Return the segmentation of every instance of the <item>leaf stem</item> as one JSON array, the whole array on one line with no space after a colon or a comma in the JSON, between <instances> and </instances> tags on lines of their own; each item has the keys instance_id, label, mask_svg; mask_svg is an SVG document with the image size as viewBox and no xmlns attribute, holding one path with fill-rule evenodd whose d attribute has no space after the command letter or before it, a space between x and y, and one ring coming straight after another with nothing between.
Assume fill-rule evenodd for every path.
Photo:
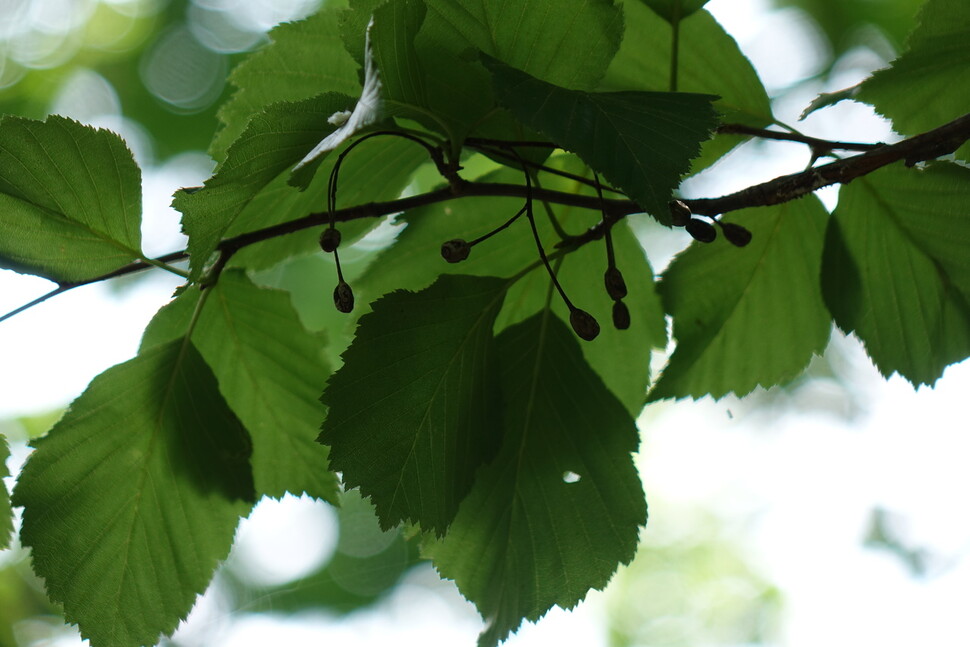
<instances>
[{"instance_id":1,"label":"leaf stem","mask_svg":"<svg viewBox=\"0 0 970 647\"><path fill-rule=\"evenodd\" d=\"M681 0L674 0L673 5L673 11L671 23L672 31L671 56L670 69L670 91L675 93L678 89L679 44L680 7Z\"/></svg>"}]
</instances>

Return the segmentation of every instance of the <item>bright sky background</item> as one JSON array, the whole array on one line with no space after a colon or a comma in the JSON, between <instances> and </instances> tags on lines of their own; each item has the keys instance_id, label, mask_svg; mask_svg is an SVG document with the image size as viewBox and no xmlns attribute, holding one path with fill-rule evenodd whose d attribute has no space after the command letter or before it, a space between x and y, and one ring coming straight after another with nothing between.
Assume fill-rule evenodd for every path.
<instances>
[{"instance_id":1,"label":"bright sky background","mask_svg":"<svg viewBox=\"0 0 970 647\"><path fill-rule=\"evenodd\" d=\"M970 385L970 362L950 368L934 389L915 390L898 377L883 381L854 340L838 339L846 351L845 373L854 382L855 401L820 382L792 400L794 413L765 413L746 403L729 400L654 406L640 419L644 442L641 459L648 496L656 492L664 504L651 508L651 524L673 523L680 507L708 507L746 521L740 535L766 577L784 591L783 646L806 647L876 644L882 647L970 644L970 629L965 606L970 587L970 519L962 512L970 483L970 436L965 411ZM134 355L142 329L179 283L177 279L161 275L132 289L98 285L77 289L0 324L0 418L51 410L75 398L95 374ZM391 643L398 645L472 645L481 626L473 608L426 570L414 574L386 603L345 619L230 616L223 601L207 595L180 637L184 644L214 646L338 644L347 647ZM283 580L304 574L333 551L336 536L325 504L290 498L281 503L262 504L241 529L234 556L248 565L259 578ZM792 16L769 12L765 0L714 0L707 5L750 56L771 91L814 71L815 36ZM173 189L202 182L210 167L202 155L182 156L146 173L146 241L154 241L149 254L179 249L178 215L165 206ZM806 152L799 146L771 143L734 157L686 187L697 195L717 195L804 167ZM574 613L555 611L537 625L524 628L508 645L606 645L603 617L607 594L595 594ZM926 578L915 579L897 557L863 547L872 510L879 505L900 518L906 538L942 559ZM799 127L814 136L869 141L891 137L887 125L864 106L846 103L815 114ZM792 123L816 93L850 86L881 61L861 51L829 86L810 88L774 107L780 120ZM48 281L0 271L0 311L7 311L50 289ZM17 451L11 468L17 470L25 451ZM80 641L66 638L50 644L64 647ZM825 191L822 196L830 207L835 192Z\"/></svg>"}]
</instances>

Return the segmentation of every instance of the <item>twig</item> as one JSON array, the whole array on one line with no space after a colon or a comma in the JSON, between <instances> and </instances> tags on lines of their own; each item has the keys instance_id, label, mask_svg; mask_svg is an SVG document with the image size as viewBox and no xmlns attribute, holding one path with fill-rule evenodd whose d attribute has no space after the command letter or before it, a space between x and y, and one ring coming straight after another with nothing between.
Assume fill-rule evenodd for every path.
<instances>
[{"instance_id":1,"label":"twig","mask_svg":"<svg viewBox=\"0 0 970 647\"><path fill-rule=\"evenodd\" d=\"M154 259L135 261L103 275L81 281L59 283L58 287L44 294L30 302L0 316L0 323L55 296L76 288L114 278L157 267L159 263L170 263L189 258L186 250L181 251L173 252Z\"/></svg>"},{"instance_id":2,"label":"twig","mask_svg":"<svg viewBox=\"0 0 970 647\"><path fill-rule=\"evenodd\" d=\"M863 152L873 150L886 145L882 143L864 143L831 141L789 132L784 132L752 127L741 124L731 123L718 125L717 134L733 134L754 136L760 138L794 142L809 145L813 150L824 151L842 150Z\"/></svg>"}]
</instances>

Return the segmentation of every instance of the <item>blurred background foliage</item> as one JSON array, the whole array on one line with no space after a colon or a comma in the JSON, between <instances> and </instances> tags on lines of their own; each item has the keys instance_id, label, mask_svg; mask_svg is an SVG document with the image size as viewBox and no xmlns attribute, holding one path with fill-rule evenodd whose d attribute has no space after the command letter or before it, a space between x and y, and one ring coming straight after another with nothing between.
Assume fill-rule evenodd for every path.
<instances>
[{"instance_id":1,"label":"blurred background foliage","mask_svg":"<svg viewBox=\"0 0 970 647\"><path fill-rule=\"evenodd\" d=\"M182 153L206 150L217 126L217 109L232 91L227 76L246 53L267 42L266 32L281 21L299 19L320 7L320 0L0 0L0 112L39 118L56 112L124 135L146 173ZM756 645L777 643L784 598L739 536L735 521L712 509L679 509L646 532L638 557L629 568L621 569L603 600L610 644L620 647L639 645ZM254 574L253 560L235 553L216 581L223 615L317 612L334 618L385 602L414 569L428 569L401 531L381 532L367 503L349 492L340 511L310 506L301 513L333 529L333 545L290 581L269 581ZM793 80L783 93L802 84L823 81L837 68L856 60L889 62L903 45L921 0L772 0L763 10L781 12L816 36L812 74ZM75 637L45 597L42 584L30 571L27 554L17 546L0 554L0 647L59 644L60 637ZM311 327L332 326L334 314L315 297L321 274L331 272L318 257L307 257L265 274L263 282L288 288ZM817 397L819 380L838 385L845 371L823 358L814 363L810 375L786 388L758 394L739 408L800 406L797 392L809 385ZM45 432L61 412L0 423L0 431L14 447L11 468L26 455L26 441ZM877 509L869 544L898 554L917 571L915 548L902 547ZM854 409L836 388L822 394L848 417ZM663 492L648 492L652 510L663 507ZM178 634L171 644L205 644ZM818 408L819 400L813 396L805 407Z\"/></svg>"}]
</instances>

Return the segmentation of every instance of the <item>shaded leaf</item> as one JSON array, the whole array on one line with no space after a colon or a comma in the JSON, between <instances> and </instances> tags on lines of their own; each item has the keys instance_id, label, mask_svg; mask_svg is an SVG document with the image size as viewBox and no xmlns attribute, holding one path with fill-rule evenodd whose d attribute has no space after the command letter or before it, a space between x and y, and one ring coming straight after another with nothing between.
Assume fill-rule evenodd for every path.
<instances>
[{"instance_id":1,"label":"shaded leaf","mask_svg":"<svg viewBox=\"0 0 970 647\"><path fill-rule=\"evenodd\" d=\"M538 253L525 217L495 237L475 246L467 260L456 265L445 262L439 252L442 242L456 238L473 240L506 221L523 204L519 198L482 197L451 204L432 205L408 212L402 219L408 224L393 246L383 252L355 285L367 300L401 288L414 290L426 287L441 273L512 277L538 261ZM591 243L565 257L560 273L561 280L572 301L592 313L601 324L601 332L595 341L582 345L583 355L632 414L641 411L649 378L650 347L663 347L666 342L665 314L654 289L653 272L640 246L624 222L614 228L617 261L629 284L630 294L626 301L632 313L632 327L620 332L610 326L612 302L603 288L602 274L607 264L602 242ZM545 308L551 287L546 268L538 267L512 285L497 323L497 330L523 320ZM557 217L568 232L579 234L602 218L599 212L556 206ZM540 211L535 215L540 234L549 251L558 239L546 216ZM480 179L487 182L522 182L522 172L503 168ZM543 188L569 190L575 187L557 178L543 178ZM566 321L569 313L557 296L552 307ZM549 162L558 166L567 164L559 157Z\"/></svg>"},{"instance_id":2,"label":"shaded leaf","mask_svg":"<svg viewBox=\"0 0 970 647\"><path fill-rule=\"evenodd\" d=\"M712 396L718 398L732 392L741 397L759 385L768 387L795 377L808 363L813 355L823 351L830 333L831 323L823 302L819 282L824 231L828 215L814 195L781 205L738 211L725 217L748 228L754 238L745 248L737 248L720 236L711 244L694 243L676 258L658 285L668 313L673 317L673 333L678 345L649 396L649 401L673 398Z\"/></svg>"},{"instance_id":3,"label":"shaded leaf","mask_svg":"<svg viewBox=\"0 0 970 647\"><path fill-rule=\"evenodd\" d=\"M444 275L423 292L393 292L371 305L374 311L361 317L354 341L343 355L344 366L333 375L321 399L330 409L319 440L331 447L331 467L342 474L347 487L358 487L373 500L384 529L406 520L418 523L425 529L444 532L471 486L475 469L493 455L499 441L497 413L499 408L496 358L491 330L508 283L498 278Z\"/></svg>"},{"instance_id":4,"label":"shaded leaf","mask_svg":"<svg viewBox=\"0 0 970 647\"><path fill-rule=\"evenodd\" d=\"M631 417L585 362L574 336L558 318L546 311L504 331L497 339L502 360L502 385L505 404L502 446L496 458L480 470L446 537L428 549L441 576L454 580L465 597L474 602L489 625L479 639L480 647L495 646L525 620L537 620L554 605L569 609L579 602L590 589L603 589L620 563L629 563L635 554L640 527L647 522L646 503L631 453L638 448L638 434Z\"/></svg>"},{"instance_id":5,"label":"shaded leaf","mask_svg":"<svg viewBox=\"0 0 970 647\"><path fill-rule=\"evenodd\" d=\"M96 377L47 436L37 441L16 486L12 503L24 507L22 542L32 549L34 569L44 579L51 600L63 604L66 620L77 624L94 647L151 645L172 632L208 584L218 563L228 555L238 518L250 511L254 496L248 460L249 442L244 429L221 398L213 375L192 345L179 340L157 347Z\"/></svg>"},{"instance_id":6,"label":"shaded leaf","mask_svg":"<svg viewBox=\"0 0 970 647\"><path fill-rule=\"evenodd\" d=\"M671 23L678 22L701 9L709 0L641 0L656 13Z\"/></svg>"},{"instance_id":7,"label":"shaded leaf","mask_svg":"<svg viewBox=\"0 0 970 647\"><path fill-rule=\"evenodd\" d=\"M610 183L624 191L654 217L665 223L669 221L668 202L673 190L690 167L690 160L700 152L700 143L709 138L716 124L716 116L711 104L714 96L683 93L655 92L626 92L592 93L567 90L541 81L492 59L485 58L486 67L492 72L498 100L529 127L543 133L563 148L575 153L592 168L602 174Z\"/></svg>"},{"instance_id":8,"label":"shaded leaf","mask_svg":"<svg viewBox=\"0 0 970 647\"><path fill-rule=\"evenodd\" d=\"M682 91L712 94L720 97L714 104L724 123L740 123L755 127L765 127L773 121L768 95L753 66L741 51L736 42L706 10L700 10L682 21L679 26L680 38L678 69L678 89ZM671 30L665 20L645 6L641 0L625 0L623 4L626 28L623 42L598 89L611 91L626 90L666 91L670 88ZM701 156L693 162L692 171L696 172L707 167L745 139L737 136L719 135L704 144Z\"/></svg>"},{"instance_id":9,"label":"shaded leaf","mask_svg":"<svg viewBox=\"0 0 970 647\"><path fill-rule=\"evenodd\" d=\"M256 494L279 498L287 492L308 495L335 503L338 489L336 476L328 470L326 449L315 440L326 411L318 399L330 370L323 358L324 338L304 330L286 292L257 287L242 272L230 271L222 274L204 306L192 335L193 342L217 378L221 394L249 432L253 446L251 460ZM184 336L201 293L191 289L159 312L148 327L141 347L146 348Z\"/></svg>"},{"instance_id":10,"label":"shaded leaf","mask_svg":"<svg viewBox=\"0 0 970 647\"><path fill-rule=\"evenodd\" d=\"M176 193L173 206L183 214L182 223L184 232L189 236L188 248L191 264L191 279L198 280L221 239L235 229L235 221L257 195L278 176L309 152L325 133L333 132L334 126L326 121L335 112L353 106L352 100L342 95L329 93L324 95L296 103L276 103L254 116L243 133L228 150L226 159L214 176L207 181L201 190L182 190Z\"/></svg>"},{"instance_id":11,"label":"shaded leaf","mask_svg":"<svg viewBox=\"0 0 970 647\"><path fill-rule=\"evenodd\" d=\"M970 219L970 170L954 164L936 163L923 170L908 169L900 165L888 166L841 188L838 205L828 229L823 268L824 299L840 328L853 332L863 341L871 358L885 377L896 371L915 385L935 383L947 365L970 356Z\"/></svg>"},{"instance_id":12,"label":"shaded leaf","mask_svg":"<svg viewBox=\"0 0 970 647\"><path fill-rule=\"evenodd\" d=\"M966 72L970 64L970 13L964 0L927 0L918 17L918 25L908 37L908 49L887 68L877 72L860 85L858 99L874 106L879 113L892 120L894 129L903 135L914 135L937 127L967 113L970 94L970 75Z\"/></svg>"},{"instance_id":13,"label":"shaded leaf","mask_svg":"<svg viewBox=\"0 0 970 647\"><path fill-rule=\"evenodd\" d=\"M246 128L251 117L272 104L283 101L295 102L327 92L354 97L361 93L356 63L343 47L339 36L338 11L326 8L302 21L280 24L269 33L270 43L250 56L232 71L229 81L238 88L231 98L220 108L218 116L223 125L214 137L209 152L217 160L222 162L230 145ZM327 124L326 117L318 126Z\"/></svg>"},{"instance_id":14,"label":"shaded leaf","mask_svg":"<svg viewBox=\"0 0 970 647\"><path fill-rule=\"evenodd\" d=\"M10 475L6 462L10 455L9 449L6 438L0 433L0 550L8 548L13 530L13 518L9 495L3 479Z\"/></svg>"},{"instance_id":15,"label":"shaded leaf","mask_svg":"<svg viewBox=\"0 0 970 647\"><path fill-rule=\"evenodd\" d=\"M457 51L474 47L511 66L549 83L573 89L591 90L599 82L618 48L623 32L623 14L610 0L521 0L517 2L490 2L486 0L436 0L428 3L429 23L441 31L441 38L452 43Z\"/></svg>"},{"instance_id":16,"label":"shaded leaf","mask_svg":"<svg viewBox=\"0 0 970 647\"><path fill-rule=\"evenodd\" d=\"M44 122L6 115L0 122L0 267L37 275L59 282L81 281L101 276L140 258L141 186L140 172L123 140L112 132L92 128L63 117L50 116Z\"/></svg>"},{"instance_id":17,"label":"shaded leaf","mask_svg":"<svg viewBox=\"0 0 970 647\"><path fill-rule=\"evenodd\" d=\"M374 54L384 85L384 106L388 113L416 120L431 129L443 133L451 142L460 142L468 132L494 105L485 71L458 56L442 42L435 30L424 28L427 8L423 0L401 0L386 3L374 11L373 42Z\"/></svg>"}]
</instances>

